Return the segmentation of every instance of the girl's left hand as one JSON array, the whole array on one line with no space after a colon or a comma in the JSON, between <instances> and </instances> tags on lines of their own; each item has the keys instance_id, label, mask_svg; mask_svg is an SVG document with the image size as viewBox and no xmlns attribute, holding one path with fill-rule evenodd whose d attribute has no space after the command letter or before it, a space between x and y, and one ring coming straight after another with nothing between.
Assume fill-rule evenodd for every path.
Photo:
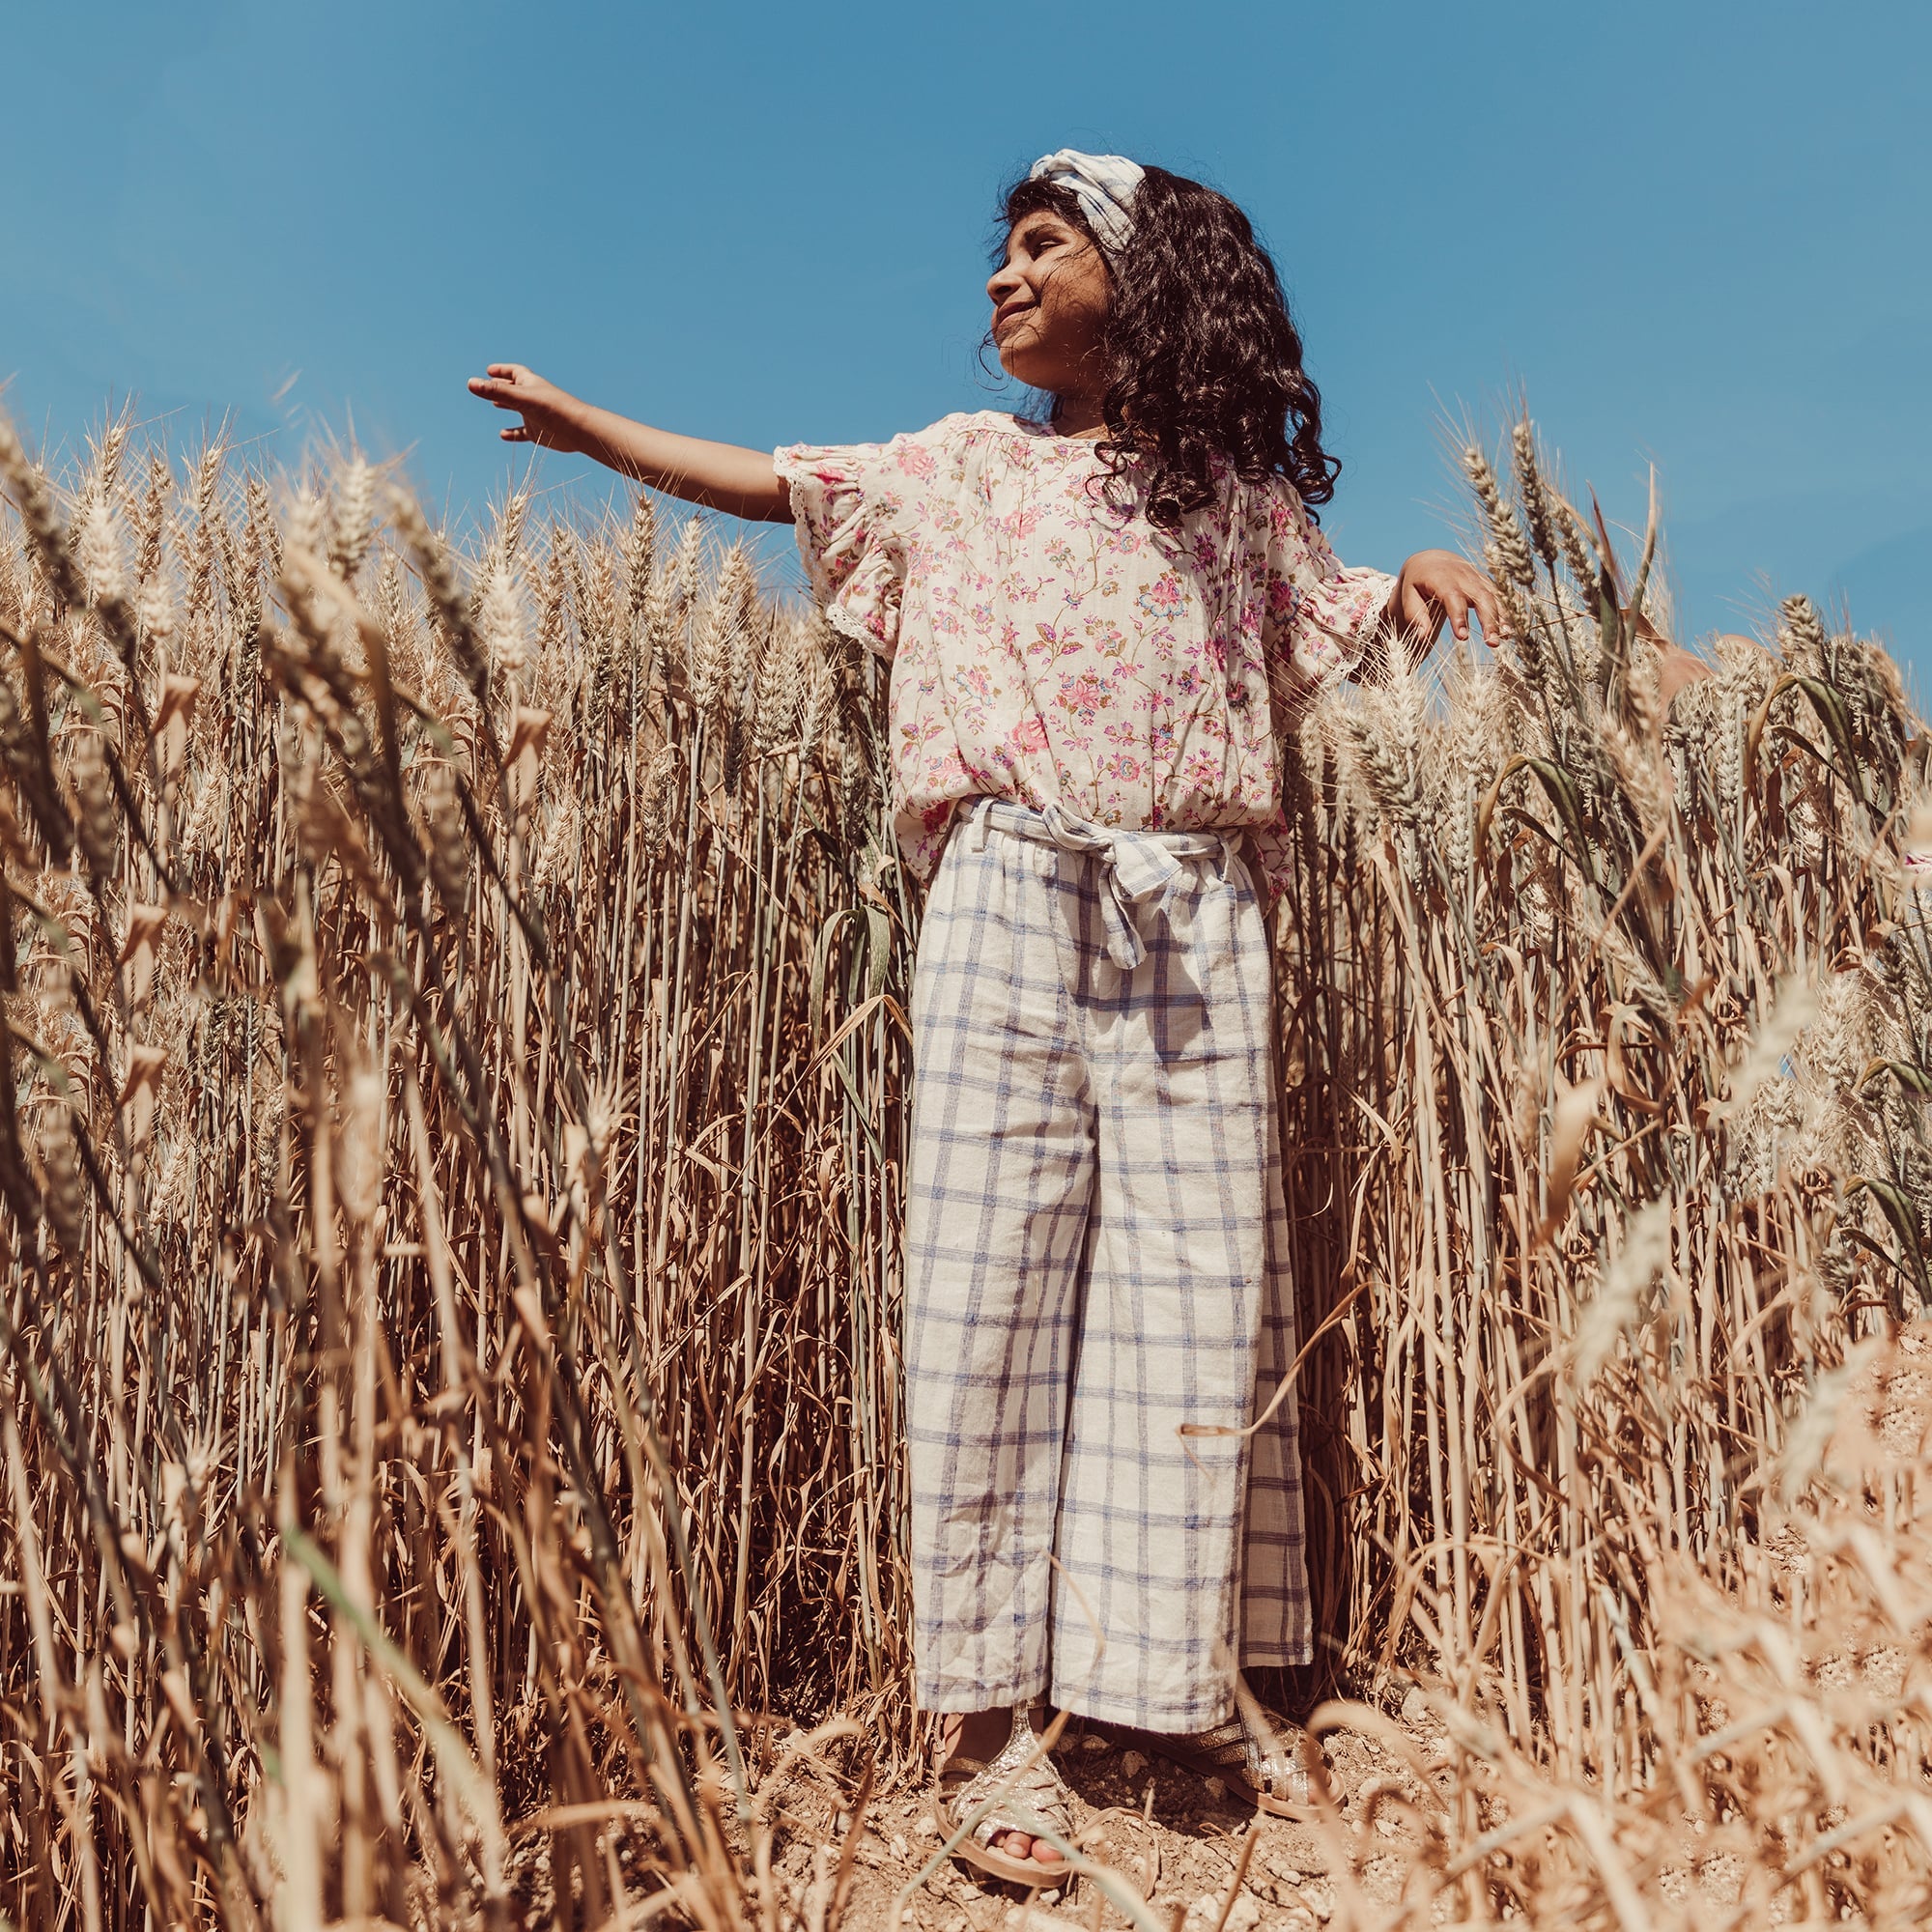
<instances>
[{"instance_id":1,"label":"girl's left hand","mask_svg":"<svg viewBox=\"0 0 1932 1932\"><path fill-rule=\"evenodd\" d=\"M1494 585L1490 578L1454 552L1437 549L1415 553L1404 563L1385 615L1391 630L1408 639L1413 656L1420 659L1434 645L1446 617L1458 640L1466 641L1469 635L1468 612L1474 610L1486 640L1492 644L1505 631Z\"/></svg>"}]
</instances>

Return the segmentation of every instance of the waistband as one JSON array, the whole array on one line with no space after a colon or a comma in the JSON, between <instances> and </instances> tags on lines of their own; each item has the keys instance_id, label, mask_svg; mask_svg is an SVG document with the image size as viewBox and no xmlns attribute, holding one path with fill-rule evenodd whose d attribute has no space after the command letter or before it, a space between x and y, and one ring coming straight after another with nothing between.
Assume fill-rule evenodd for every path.
<instances>
[{"instance_id":1,"label":"waistband","mask_svg":"<svg viewBox=\"0 0 1932 1932\"><path fill-rule=\"evenodd\" d=\"M1176 831L1121 829L1083 819L1053 804L1037 811L1006 799L982 798L973 803L961 833L974 852L983 850L988 834L996 832L1098 859L1104 869L1100 903L1109 957L1121 970L1131 972L1145 960L1147 951L1136 922L1144 906L1162 913L1186 860L1234 858L1237 834L1208 830Z\"/></svg>"}]
</instances>

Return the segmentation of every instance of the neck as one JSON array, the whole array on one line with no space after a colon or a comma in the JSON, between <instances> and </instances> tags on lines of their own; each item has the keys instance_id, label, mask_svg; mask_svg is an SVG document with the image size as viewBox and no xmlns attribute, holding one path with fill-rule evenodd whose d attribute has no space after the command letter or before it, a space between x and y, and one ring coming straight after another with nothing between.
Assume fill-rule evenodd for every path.
<instances>
[{"instance_id":1,"label":"neck","mask_svg":"<svg viewBox=\"0 0 1932 1932\"><path fill-rule=\"evenodd\" d=\"M1056 396L1050 423L1055 433L1063 437L1096 438L1105 432L1105 421L1101 397L1097 394L1066 392Z\"/></svg>"}]
</instances>

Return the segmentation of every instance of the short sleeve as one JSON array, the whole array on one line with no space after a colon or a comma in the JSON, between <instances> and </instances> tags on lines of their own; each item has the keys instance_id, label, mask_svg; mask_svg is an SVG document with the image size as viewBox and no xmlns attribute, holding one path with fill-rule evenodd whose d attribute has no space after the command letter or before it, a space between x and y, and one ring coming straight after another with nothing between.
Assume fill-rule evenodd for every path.
<instances>
[{"instance_id":1,"label":"short sleeve","mask_svg":"<svg viewBox=\"0 0 1932 1932\"><path fill-rule=\"evenodd\" d=\"M908 533L917 517L918 496L936 466L923 437L907 433L883 443L820 446L797 443L774 451L776 473L788 485L801 554L814 593L834 627L889 660L897 648Z\"/></svg>"},{"instance_id":2,"label":"short sleeve","mask_svg":"<svg viewBox=\"0 0 1932 1932\"><path fill-rule=\"evenodd\" d=\"M1393 594L1396 579L1377 569L1344 567L1291 486L1282 479L1269 497L1265 609L1266 639L1271 660L1286 673L1289 689L1312 694L1354 670Z\"/></svg>"}]
</instances>

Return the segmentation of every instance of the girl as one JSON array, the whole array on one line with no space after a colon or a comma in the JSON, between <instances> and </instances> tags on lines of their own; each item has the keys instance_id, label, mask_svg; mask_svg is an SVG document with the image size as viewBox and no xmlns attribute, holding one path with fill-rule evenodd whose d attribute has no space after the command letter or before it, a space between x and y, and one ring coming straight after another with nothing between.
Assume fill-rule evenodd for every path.
<instances>
[{"instance_id":1,"label":"girl","mask_svg":"<svg viewBox=\"0 0 1932 1932\"><path fill-rule=\"evenodd\" d=\"M1283 876L1279 770L1285 715L1313 688L1478 618L1495 636L1492 584L1451 552L1420 552L1395 576L1340 566L1314 522L1337 472L1275 270L1238 208L1211 189L1157 168L1065 151L1042 158L1006 199L1004 256L988 283L992 341L1009 375L1052 398L1045 421L979 411L879 444L753 451L663 433L579 402L517 364L494 364L469 389L522 418L502 439L587 454L650 486L747 519L795 520L813 585L835 626L888 659L897 835L910 865L930 883L917 963L905 1333L918 1695L944 1718L941 1804L950 1832L995 1801L960 1850L981 1868L1027 1884L1054 1883L1067 1828L1066 1793L1027 1719L1038 1701L1134 1730L1272 1810L1304 1794L1278 1738L1256 1738L1235 1711L1235 1667L1302 1664L1311 1651L1293 1393L1251 1431L1293 1359L1269 1029L1269 943L1253 875Z\"/></svg>"}]
</instances>

